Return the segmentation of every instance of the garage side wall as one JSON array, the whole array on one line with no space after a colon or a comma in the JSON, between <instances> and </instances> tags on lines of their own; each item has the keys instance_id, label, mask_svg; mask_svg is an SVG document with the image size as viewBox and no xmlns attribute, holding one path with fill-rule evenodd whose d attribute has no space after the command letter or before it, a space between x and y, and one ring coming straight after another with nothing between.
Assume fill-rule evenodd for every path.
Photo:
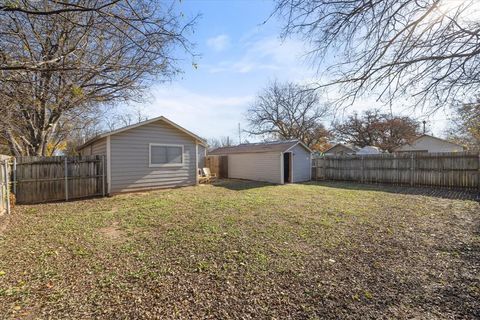
<instances>
[{"instance_id":1,"label":"garage side wall","mask_svg":"<svg viewBox=\"0 0 480 320\"><path fill-rule=\"evenodd\" d=\"M272 183L281 184L281 160L280 153L274 152L276 153L254 153L232 154L228 155L228 174L229 178L234 178L268 182Z\"/></svg>"},{"instance_id":2,"label":"garage side wall","mask_svg":"<svg viewBox=\"0 0 480 320\"><path fill-rule=\"evenodd\" d=\"M107 151L106 150L106 138L102 138L89 145L84 148L79 152L81 156L94 155L106 155Z\"/></svg>"},{"instance_id":3,"label":"garage side wall","mask_svg":"<svg viewBox=\"0 0 480 320\"><path fill-rule=\"evenodd\" d=\"M111 135L111 193L115 193L158 188L166 188L191 185L196 184L196 143L190 136L162 121L149 124ZM149 143L157 144L171 144L184 146L183 163L181 166L160 167L149 167Z\"/></svg>"},{"instance_id":4,"label":"garage side wall","mask_svg":"<svg viewBox=\"0 0 480 320\"><path fill-rule=\"evenodd\" d=\"M311 168L312 167L310 157L310 153L305 148L298 144L290 150L293 154L293 182L301 182L310 180Z\"/></svg>"}]
</instances>

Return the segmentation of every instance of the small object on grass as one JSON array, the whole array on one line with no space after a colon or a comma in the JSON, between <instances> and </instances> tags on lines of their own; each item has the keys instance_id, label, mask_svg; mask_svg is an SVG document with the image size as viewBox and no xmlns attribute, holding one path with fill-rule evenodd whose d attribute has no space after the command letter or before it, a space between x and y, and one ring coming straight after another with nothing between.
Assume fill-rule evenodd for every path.
<instances>
[{"instance_id":1,"label":"small object on grass","mask_svg":"<svg viewBox=\"0 0 480 320\"><path fill-rule=\"evenodd\" d=\"M333 263L337 262L333 259L329 259L328 262Z\"/></svg>"},{"instance_id":2,"label":"small object on grass","mask_svg":"<svg viewBox=\"0 0 480 320\"><path fill-rule=\"evenodd\" d=\"M366 290L364 293L365 298L370 299L374 298L373 297L372 293Z\"/></svg>"},{"instance_id":3,"label":"small object on grass","mask_svg":"<svg viewBox=\"0 0 480 320\"><path fill-rule=\"evenodd\" d=\"M4 276L6 273L5 271L0 271L0 276Z\"/></svg>"}]
</instances>

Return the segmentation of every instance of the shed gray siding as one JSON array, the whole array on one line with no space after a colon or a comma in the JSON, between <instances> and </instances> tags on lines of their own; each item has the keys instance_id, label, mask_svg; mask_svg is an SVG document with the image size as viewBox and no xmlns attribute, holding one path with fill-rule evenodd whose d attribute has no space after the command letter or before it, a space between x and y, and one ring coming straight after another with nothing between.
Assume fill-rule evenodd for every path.
<instances>
[{"instance_id":1,"label":"shed gray siding","mask_svg":"<svg viewBox=\"0 0 480 320\"><path fill-rule=\"evenodd\" d=\"M113 193L156 188L163 188L192 185L196 184L196 141L190 136L168 124L160 120L159 121L141 126L122 132L111 135L110 149L111 155L110 163L111 167L111 187L110 192ZM183 156L184 162L181 166L167 167L149 167L149 143L164 144L171 144L184 145L184 152Z\"/></svg>"},{"instance_id":2,"label":"shed gray siding","mask_svg":"<svg viewBox=\"0 0 480 320\"><path fill-rule=\"evenodd\" d=\"M231 154L228 155L228 174L229 178L234 178L261 181L280 184L282 183L281 172L281 153L276 152L272 153L253 153Z\"/></svg>"},{"instance_id":3,"label":"shed gray siding","mask_svg":"<svg viewBox=\"0 0 480 320\"><path fill-rule=\"evenodd\" d=\"M80 155L84 156L91 155L106 155L107 151L106 144L106 138L103 138L96 141L91 144L80 150Z\"/></svg>"},{"instance_id":4,"label":"shed gray siding","mask_svg":"<svg viewBox=\"0 0 480 320\"><path fill-rule=\"evenodd\" d=\"M293 176L293 183L298 182L309 181L311 178L311 166L312 168L311 160L311 156L310 152L305 149L304 147L298 144L289 151L293 153L293 166L292 170Z\"/></svg>"}]
</instances>

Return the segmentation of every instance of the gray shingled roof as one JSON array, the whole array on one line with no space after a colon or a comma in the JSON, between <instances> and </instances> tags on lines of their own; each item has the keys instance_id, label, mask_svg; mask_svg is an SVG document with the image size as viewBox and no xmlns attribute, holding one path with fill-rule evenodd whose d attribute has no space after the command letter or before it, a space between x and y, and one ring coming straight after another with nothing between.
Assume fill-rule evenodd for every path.
<instances>
[{"instance_id":1,"label":"gray shingled roof","mask_svg":"<svg viewBox=\"0 0 480 320\"><path fill-rule=\"evenodd\" d=\"M235 146L225 147L221 147L208 152L208 155L224 155L228 154L251 153L276 152L284 152L299 143L299 140L292 140L288 141L280 141L257 143L242 144Z\"/></svg>"}]
</instances>

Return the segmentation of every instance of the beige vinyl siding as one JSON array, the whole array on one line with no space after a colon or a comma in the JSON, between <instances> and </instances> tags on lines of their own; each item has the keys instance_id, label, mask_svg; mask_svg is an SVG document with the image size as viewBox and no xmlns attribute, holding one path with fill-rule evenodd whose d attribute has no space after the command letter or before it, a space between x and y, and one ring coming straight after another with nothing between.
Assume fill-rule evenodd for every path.
<instances>
[{"instance_id":1,"label":"beige vinyl siding","mask_svg":"<svg viewBox=\"0 0 480 320\"><path fill-rule=\"evenodd\" d=\"M102 138L87 146L80 150L79 152L81 156L96 155L106 155L106 138Z\"/></svg>"},{"instance_id":2,"label":"beige vinyl siding","mask_svg":"<svg viewBox=\"0 0 480 320\"><path fill-rule=\"evenodd\" d=\"M111 193L157 188L165 188L192 185L196 184L196 174L195 170L196 166L196 143L194 139L183 132L160 120L160 121L152 123L111 135ZM158 167L149 167L149 144L171 144L184 146L183 164L178 166Z\"/></svg>"},{"instance_id":3,"label":"beige vinyl siding","mask_svg":"<svg viewBox=\"0 0 480 320\"><path fill-rule=\"evenodd\" d=\"M460 152L464 150L461 146L451 143L447 141L444 141L427 136L423 136L414 141L411 145L404 145L394 151L398 152L402 152L423 151L432 153L443 152Z\"/></svg>"},{"instance_id":4,"label":"beige vinyl siding","mask_svg":"<svg viewBox=\"0 0 480 320\"><path fill-rule=\"evenodd\" d=\"M228 155L228 174L229 178L235 178L269 182L281 184L281 155L278 151L273 153L252 153L232 154Z\"/></svg>"},{"instance_id":5,"label":"beige vinyl siding","mask_svg":"<svg viewBox=\"0 0 480 320\"><path fill-rule=\"evenodd\" d=\"M293 182L301 182L310 180L311 169L311 165L310 152L305 149L304 147L298 144L296 146L289 150L293 155L293 167L292 171L293 175Z\"/></svg>"},{"instance_id":6,"label":"beige vinyl siding","mask_svg":"<svg viewBox=\"0 0 480 320\"><path fill-rule=\"evenodd\" d=\"M106 145L106 138L102 138L91 145L92 149L92 155L106 155L107 152L105 151L107 150Z\"/></svg>"},{"instance_id":7,"label":"beige vinyl siding","mask_svg":"<svg viewBox=\"0 0 480 320\"><path fill-rule=\"evenodd\" d=\"M92 155L92 145L89 145L85 147L78 151L80 156L87 156Z\"/></svg>"}]
</instances>

